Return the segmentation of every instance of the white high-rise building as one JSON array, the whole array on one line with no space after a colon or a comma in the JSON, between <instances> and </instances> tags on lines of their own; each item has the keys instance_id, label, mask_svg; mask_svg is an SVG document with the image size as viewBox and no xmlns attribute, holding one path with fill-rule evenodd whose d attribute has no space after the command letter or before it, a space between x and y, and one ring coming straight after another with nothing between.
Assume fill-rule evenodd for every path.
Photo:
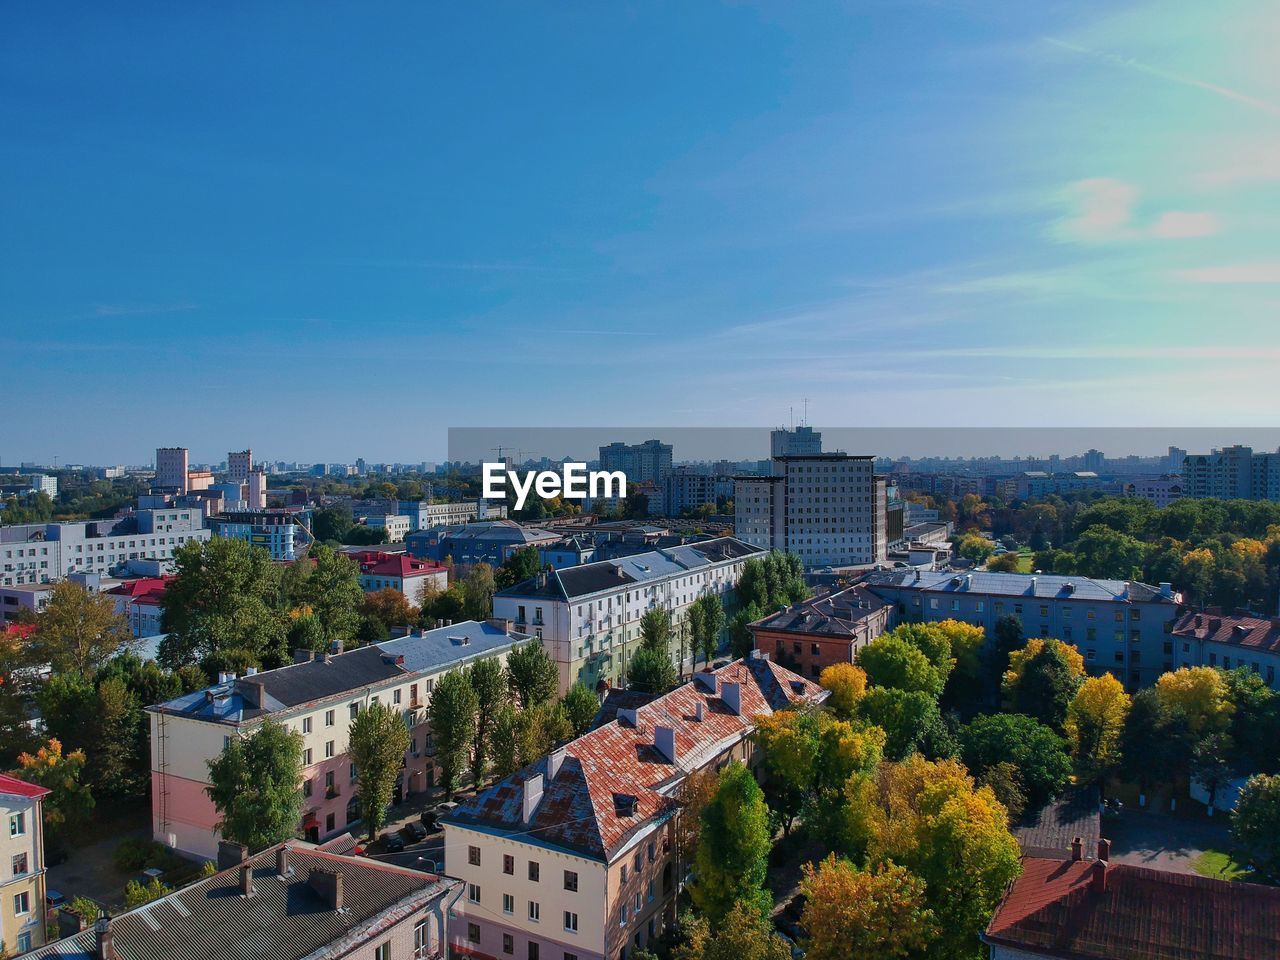
<instances>
[{"instance_id":1,"label":"white high-rise building","mask_svg":"<svg viewBox=\"0 0 1280 960\"><path fill-rule=\"evenodd\" d=\"M171 448L157 448L155 456L155 487L170 490L174 490L180 494L188 493L189 454L187 448L173 447Z\"/></svg>"},{"instance_id":2,"label":"white high-rise building","mask_svg":"<svg viewBox=\"0 0 1280 960\"><path fill-rule=\"evenodd\" d=\"M810 456L822 453L822 435L806 424L790 430L782 428L771 431L771 456L775 458L789 456Z\"/></svg>"},{"instance_id":3,"label":"white high-rise building","mask_svg":"<svg viewBox=\"0 0 1280 960\"><path fill-rule=\"evenodd\" d=\"M763 548L783 550L797 555L808 569L825 566L843 566L879 563L887 558L886 514L887 496L885 479L874 476L874 458L838 453L774 457L772 476L738 478L735 489L735 534L746 543Z\"/></svg>"}]
</instances>

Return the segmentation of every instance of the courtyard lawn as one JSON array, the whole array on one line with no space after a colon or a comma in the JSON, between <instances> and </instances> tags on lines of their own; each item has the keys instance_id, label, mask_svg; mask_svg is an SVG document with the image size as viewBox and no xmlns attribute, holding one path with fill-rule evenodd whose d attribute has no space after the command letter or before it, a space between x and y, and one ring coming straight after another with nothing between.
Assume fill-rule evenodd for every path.
<instances>
[{"instance_id":1,"label":"courtyard lawn","mask_svg":"<svg viewBox=\"0 0 1280 960\"><path fill-rule=\"evenodd\" d=\"M1216 879L1233 880L1241 879L1245 880L1249 879L1250 873L1247 867L1236 861L1233 855L1227 852L1213 849L1204 851L1190 862L1191 869L1203 876Z\"/></svg>"}]
</instances>

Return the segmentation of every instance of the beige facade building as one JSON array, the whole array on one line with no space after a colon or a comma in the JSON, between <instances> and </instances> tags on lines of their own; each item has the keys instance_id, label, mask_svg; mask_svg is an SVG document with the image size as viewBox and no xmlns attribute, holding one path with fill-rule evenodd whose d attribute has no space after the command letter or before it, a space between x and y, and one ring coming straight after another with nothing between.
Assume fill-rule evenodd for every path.
<instances>
[{"instance_id":1,"label":"beige facade building","mask_svg":"<svg viewBox=\"0 0 1280 960\"><path fill-rule=\"evenodd\" d=\"M209 858L218 852L218 814L205 790L209 786L207 762L217 757L233 737L250 737L268 715L303 736L304 816L298 831L309 841L318 842L345 830L360 817L355 769L347 753L350 722L372 703L388 704L404 712L412 740L396 790L397 798L429 789L435 782L435 749L425 714L435 683L446 672L493 656L504 662L510 651L530 639L503 621L465 622L334 655L305 653L298 663L273 670L221 677L218 684L146 709L150 715L152 826L154 839L196 857Z\"/></svg>"},{"instance_id":2,"label":"beige facade building","mask_svg":"<svg viewBox=\"0 0 1280 960\"><path fill-rule=\"evenodd\" d=\"M734 760L758 768L758 751L751 740L753 717L824 699L825 691L761 656L697 674L694 680L639 708L619 710L617 717L465 802L445 818L445 873L463 881L463 890L450 916L448 937L451 954L489 960L623 960L651 942L674 920L676 897L690 865L680 862L675 840L680 808L675 797L687 777L697 771L718 770Z\"/></svg>"},{"instance_id":3,"label":"beige facade building","mask_svg":"<svg viewBox=\"0 0 1280 960\"><path fill-rule=\"evenodd\" d=\"M49 790L0 773L0 953L21 954L45 944L46 935L44 919L46 887L43 853L43 801Z\"/></svg>"}]
</instances>

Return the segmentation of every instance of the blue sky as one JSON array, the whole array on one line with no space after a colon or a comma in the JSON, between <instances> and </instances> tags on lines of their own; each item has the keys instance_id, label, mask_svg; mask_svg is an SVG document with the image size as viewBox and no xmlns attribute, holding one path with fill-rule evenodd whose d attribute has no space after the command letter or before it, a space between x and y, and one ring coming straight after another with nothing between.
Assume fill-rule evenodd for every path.
<instances>
[{"instance_id":1,"label":"blue sky","mask_svg":"<svg viewBox=\"0 0 1280 960\"><path fill-rule=\"evenodd\" d=\"M449 425L740 425L780 423L807 396L812 420L826 424L1135 425L1272 424L1280 390L1280 70L1280 8L1269 2L882 2L853 3L191 4L12 10L0 35L0 376L6 384L0 457L144 463L155 446L182 442L210 461L247 444L272 459L441 458Z\"/></svg>"}]
</instances>

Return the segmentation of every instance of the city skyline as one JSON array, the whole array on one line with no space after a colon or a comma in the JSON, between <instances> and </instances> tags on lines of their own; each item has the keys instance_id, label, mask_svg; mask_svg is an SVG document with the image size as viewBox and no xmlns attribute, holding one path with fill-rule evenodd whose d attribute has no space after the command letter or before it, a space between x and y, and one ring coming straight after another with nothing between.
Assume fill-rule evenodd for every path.
<instances>
[{"instance_id":1,"label":"city skyline","mask_svg":"<svg viewBox=\"0 0 1280 960\"><path fill-rule=\"evenodd\" d=\"M508 422L603 424L777 422L805 395L826 420L886 425L1263 423L1280 396L1270 372L1280 351L1273 318L1280 265L1274 245L1280 151L1280 80L1270 63L1280 19L1265 3L1056 3L996 10L977 4L655 6L433 11L403 6L382 22L297 5L212 11L157 6L132 18L86 4L70 19L32 8L12 17L1 43L5 252L0 264L7 384L41 416L7 419L4 446L22 460L109 461L121 440L97 421L123 414L146 422L139 455L165 438L201 437L214 449L310 450L315 459L443 457L446 427ZM401 389L417 413L386 415ZM546 377L570 358L571 374Z\"/></svg>"}]
</instances>

